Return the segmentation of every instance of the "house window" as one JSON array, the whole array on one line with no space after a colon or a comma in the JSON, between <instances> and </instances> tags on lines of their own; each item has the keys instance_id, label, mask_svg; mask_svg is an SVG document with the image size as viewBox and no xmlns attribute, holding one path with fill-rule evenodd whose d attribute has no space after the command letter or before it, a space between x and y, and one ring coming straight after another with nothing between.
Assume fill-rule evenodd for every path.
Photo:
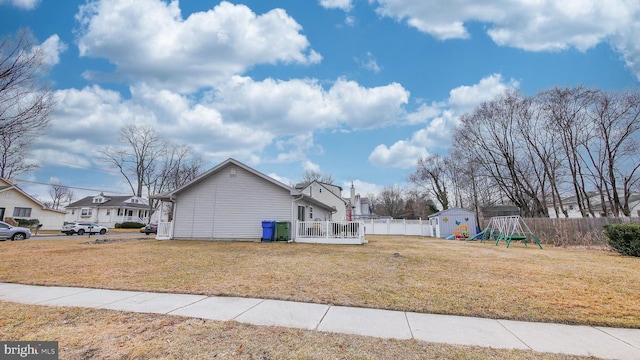
<instances>
[{"instance_id":1,"label":"house window","mask_svg":"<svg viewBox=\"0 0 640 360\"><path fill-rule=\"evenodd\" d=\"M75 214L75 210L73 208L71 211L72 216L73 215Z\"/></svg>"},{"instance_id":2,"label":"house window","mask_svg":"<svg viewBox=\"0 0 640 360\"><path fill-rule=\"evenodd\" d=\"M107 209L106 211L106 215L110 215L110 209Z\"/></svg>"},{"instance_id":3,"label":"house window","mask_svg":"<svg viewBox=\"0 0 640 360\"><path fill-rule=\"evenodd\" d=\"M303 206L298 206L298 214L297 219L300 221L305 221L305 207Z\"/></svg>"},{"instance_id":4,"label":"house window","mask_svg":"<svg viewBox=\"0 0 640 360\"><path fill-rule=\"evenodd\" d=\"M309 207L309 219L313 219L313 207Z\"/></svg>"},{"instance_id":5,"label":"house window","mask_svg":"<svg viewBox=\"0 0 640 360\"><path fill-rule=\"evenodd\" d=\"M31 215L31 208L14 207L13 217L30 217Z\"/></svg>"},{"instance_id":6,"label":"house window","mask_svg":"<svg viewBox=\"0 0 640 360\"><path fill-rule=\"evenodd\" d=\"M92 209L88 208L83 208L81 211L81 216L84 217L88 217L92 215Z\"/></svg>"},{"instance_id":7,"label":"house window","mask_svg":"<svg viewBox=\"0 0 640 360\"><path fill-rule=\"evenodd\" d=\"M122 209L120 208L116 209L118 210L117 212L117 216L122 216Z\"/></svg>"}]
</instances>

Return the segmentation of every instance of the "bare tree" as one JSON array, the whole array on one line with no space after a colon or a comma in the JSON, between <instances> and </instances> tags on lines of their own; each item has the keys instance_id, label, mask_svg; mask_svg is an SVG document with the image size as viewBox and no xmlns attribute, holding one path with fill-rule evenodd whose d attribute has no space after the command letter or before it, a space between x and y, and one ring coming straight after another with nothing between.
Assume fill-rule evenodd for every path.
<instances>
[{"instance_id":1,"label":"bare tree","mask_svg":"<svg viewBox=\"0 0 640 360\"><path fill-rule=\"evenodd\" d=\"M28 172L38 167L37 163L28 161L27 154L36 138L50 125L50 116L54 106L53 94L51 89L42 80L47 70L43 50L35 45L31 33L26 30L20 30L15 37L6 37L0 41L0 178L12 178L20 174Z\"/></svg>"},{"instance_id":2,"label":"bare tree","mask_svg":"<svg viewBox=\"0 0 640 360\"><path fill-rule=\"evenodd\" d=\"M596 133L591 141L585 143L587 164L590 168L594 177L594 184L600 193L603 214L607 214L610 208L613 216L617 217L621 215L630 216L629 202L632 186L639 181L638 177L640 144L635 137L640 129L640 93L636 92L614 93L598 92L588 113ZM617 193L622 189L622 194Z\"/></svg>"},{"instance_id":3,"label":"bare tree","mask_svg":"<svg viewBox=\"0 0 640 360\"><path fill-rule=\"evenodd\" d=\"M162 137L149 126L126 125L120 129L120 139L124 146L117 147L106 147L100 150L103 161L118 169L129 185L133 195L138 196L158 194L176 189L199 175L204 162L201 157L195 155L191 147L186 144L174 144ZM151 199L148 204L151 215L158 207L160 201Z\"/></svg>"},{"instance_id":4,"label":"bare tree","mask_svg":"<svg viewBox=\"0 0 640 360\"><path fill-rule=\"evenodd\" d=\"M318 171L312 170L306 170L303 175L303 177L300 183L306 185L310 184L311 182L316 181L327 184L331 184L335 181L333 175L329 173L325 174Z\"/></svg>"},{"instance_id":5,"label":"bare tree","mask_svg":"<svg viewBox=\"0 0 640 360\"><path fill-rule=\"evenodd\" d=\"M408 180L420 189L427 192L434 197L440 204L444 210L449 209L449 197L447 189L447 184L450 180L444 156L437 154L422 158L419 159L416 167L416 171L409 176Z\"/></svg>"},{"instance_id":6,"label":"bare tree","mask_svg":"<svg viewBox=\"0 0 640 360\"><path fill-rule=\"evenodd\" d=\"M374 206L375 213L385 216L390 216L394 218L400 217L403 213L405 209L403 195L403 190L397 185L383 187L383 189L375 199Z\"/></svg>"},{"instance_id":7,"label":"bare tree","mask_svg":"<svg viewBox=\"0 0 640 360\"><path fill-rule=\"evenodd\" d=\"M167 150L167 141L154 131L152 127L148 125L139 126L135 125L126 125L120 129L120 142L125 145L121 147L110 146L100 149L99 152L102 156L102 160L118 170L123 176L129 185L134 196L142 197L145 183L145 180L149 181L149 174L153 174L157 170L158 164L158 160Z\"/></svg>"},{"instance_id":8,"label":"bare tree","mask_svg":"<svg viewBox=\"0 0 640 360\"><path fill-rule=\"evenodd\" d=\"M500 189L503 195L512 203L519 207L525 216L546 216L547 210L541 195L544 179L520 134L518 124L530 122L533 115L530 99L522 98L518 92L508 91L491 101L483 103L470 114L464 114L461 118L461 125L454 133L454 141L461 150Z\"/></svg>"},{"instance_id":9,"label":"bare tree","mask_svg":"<svg viewBox=\"0 0 640 360\"><path fill-rule=\"evenodd\" d=\"M149 195L161 193L173 190L181 186L190 181L200 174L204 162L201 157L195 155L191 147L186 144L177 144L167 143L164 151L154 171L149 171L144 174L144 183L147 189ZM159 200L152 200L149 202L151 213L159 206Z\"/></svg>"},{"instance_id":10,"label":"bare tree","mask_svg":"<svg viewBox=\"0 0 640 360\"><path fill-rule=\"evenodd\" d=\"M574 88L556 88L542 92L537 97L543 115L548 121L547 130L558 134L559 143L564 154L565 161L571 177L571 182L576 199L577 205L583 217L589 216L595 216L586 189L585 176L586 172L583 168L584 163L580 158L579 149L583 147L589 139L589 129L586 119L586 111L592 102L596 91L582 87Z\"/></svg>"},{"instance_id":11,"label":"bare tree","mask_svg":"<svg viewBox=\"0 0 640 360\"><path fill-rule=\"evenodd\" d=\"M50 208L49 206L46 207L53 209L60 209L61 205L65 202L69 202L73 199L74 195L73 191L67 186L63 185L58 182L52 182L49 186L48 192L51 197L52 201L46 205L50 204Z\"/></svg>"}]
</instances>

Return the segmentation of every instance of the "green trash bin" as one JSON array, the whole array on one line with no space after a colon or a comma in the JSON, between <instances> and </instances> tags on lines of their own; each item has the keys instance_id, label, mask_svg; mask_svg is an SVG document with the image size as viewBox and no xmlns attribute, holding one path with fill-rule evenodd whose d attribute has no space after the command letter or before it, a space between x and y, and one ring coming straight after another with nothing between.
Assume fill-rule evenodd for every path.
<instances>
[{"instance_id":1,"label":"green trash bin","mask_svg":"<svg viewBox=\"0 0 640 360\"><path fill-rule=\"evenodd\" d=\"M275 240L278 241L289 241L291 238L291 222L287 221L279 221L281 222L276 222L276 229Z\"/></svg>"}]
</instances>

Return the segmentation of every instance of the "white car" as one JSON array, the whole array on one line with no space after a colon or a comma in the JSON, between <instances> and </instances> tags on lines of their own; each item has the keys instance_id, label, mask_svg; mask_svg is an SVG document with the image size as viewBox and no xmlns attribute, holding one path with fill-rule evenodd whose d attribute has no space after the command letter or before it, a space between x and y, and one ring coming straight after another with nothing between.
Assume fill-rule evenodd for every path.
<instances>
[{"instance_id":1,"label":"white car","mask_svg":"<svg viewBox=\"0 0 640 360\"><path fill-rule=\"evenodd\" d=\"M61 232L67 235L71 235L75 234L82 235L86 233L90 234L94 234L98 233L101 234L105 234L108 232L108 228L94 223L68 223L63 226Z\"/></svg>"},{"instance_id":2,"label":"white car","mask_svg":"<svg viewBox=\"0 0 640 360\"><path fill-rule=\"evenodd\" d=\"M21 227L16 227L4 222L0 221L0 240L23 240L31 238L31 233L30 229Z\"/></svg>"}]
</instances>

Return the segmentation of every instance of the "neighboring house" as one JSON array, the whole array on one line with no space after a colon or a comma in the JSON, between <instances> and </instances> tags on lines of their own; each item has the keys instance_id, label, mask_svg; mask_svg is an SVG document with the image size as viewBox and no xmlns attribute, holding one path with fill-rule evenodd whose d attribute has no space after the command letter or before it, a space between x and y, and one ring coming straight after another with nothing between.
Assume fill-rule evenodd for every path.
<instances>
[{"instance_id":1,"label":"neighboring house","mask_svg":"<svg viewBox=\"0 0 640 360\"><path fill-rule=\"evenodd\" d=\"M361 219L366 219L377 218L378 216L374 214L372 208L370 200L366 197L361 197L361 194L356 194L355 190L353 182L350 189L350 198L344 200L347 202L347 216L346 220L351 221L355 221Z\"/></svg>"},{"instance_id":2,"label":"neighboring house","mask_svg":"<svg viewBox=\"0 0 640 360\"><path fill-rule=\"evenodd\" d=\"M172 226L168 238L192 240L215 240L260 241L263 233L262 221L290 222L294 225L296 220L305 221L317 220L330 221L334 211L332 207L268 176L234 159L228 159L179 188L167 193L151 196L164 202L173 202ZM292 227L292 237L294 232Z\"/></svg>"},{"instance_id":3,"label":"neighboring house","mask_svg":"<svg viewBox=\"0 0 640 360\"><path fill-rule=\"evenodd\" d=\"M64 218L64 222L93 222L110 228L114 228L116 223L131 222L136 222L146 224L156 217L150 219L151 211L147 199L134 196L110 196L100 193L99 195L86 197L70 204L66 206L66 214Z\"/></svg>"},{"instance_id":4,"label":"neighboring house","mask_svg":"<svg viewBox=\"0 0 640 360\"><path fill-rule=\"evenodd\" d=\"M332 207L336 211L331 218L335 221L347 221L347 201L342 198L342 188L336 185L319 182L315 180L307 185L301 184L296 185L296 189L300 191L301 193L318 200Z\"/></svg>"},{"instance_id":5,"label":"neighboring house","mask_svg":"<svg viewBox=\"0 0 640 360\"><path fill-rule=\"evenodd\" d=\"M562 199L563 208L567 211L568 218L581 218L582 216L578 206L577 199L575 196ZM600 217L604 216L602 208L602 204L599 193L592 191L587 193L589 197L589 201L596 217ZM640 217L640 194L636 193L632 193L629 199L630 217ZM551 206L548 210L550 218L565 218L565 215L560 209L559 216L556 215L556 211ZM608 203L604 203L607 209L611 208ZM618 191L620 195L623 191ZM548 204L552 204L549 201ZM610 213L609 216L613 216Z\"/></svg>"},{"instance_id":6,"label":"neighboring house","mask_svg":"<svg viewBox=\"0 0 640 360\"><path fill-rule=\"evenodd\" d=\"M0 178L0 219L4 220L7 219L38 219L42 225L41 230L57 230L61 229L64 221L65 212L60 210L47 209L44 204L32 197L8 180Z\"/></svg>"},{"instance_id":7,"label":"neighboring house","mask_svg":"<svg viewBox=\"0 0 640 360\"><path fill-rule=\"evenodd\" d=\"M445 238L453 235L454 231L459 229L461 225L467 225L470 235L476 234L476 220L475 213L472 211L460 208L453 208L444 210L428 216L429 221L432 229L432 237Z\"/></svg>"}]
</instances>

